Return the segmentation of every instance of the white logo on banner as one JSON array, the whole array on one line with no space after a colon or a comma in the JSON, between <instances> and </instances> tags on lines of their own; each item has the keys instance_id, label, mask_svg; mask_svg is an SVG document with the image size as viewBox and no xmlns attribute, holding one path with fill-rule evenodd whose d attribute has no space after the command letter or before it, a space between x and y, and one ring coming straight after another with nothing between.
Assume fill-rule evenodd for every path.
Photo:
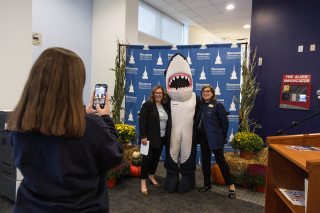
<instances>
[{"instance_id":1,"label":"white logo on banner","mask_svg":"<svg viewBox=\"0 0 320 213\"><path fill-rule=\"evenodd\" d=\"M126 95L125 100L127 102L137 103L137 97L131 96Z\"/></svg>"},{"instance_id":2,"label":"white logo on banner","mask_svg":"<svg viewBox=\"0 0 320 213\"><path fill-rule=\"evenodd\" d=\"M188 55L187 60L190 66L192 64L191 59L189 55L189 51L188 50Z\"/></svg>"},{"instance_id":3,"label":"white logo on banner","mask_svg":"<svg viewBox=\"0 0 320 213\"><path fill-rule=\"evenodd\" d=\"M139 82L139 89L151 89L151 83L145 83Z\"/></svg>"},{"instance_id":4,"label":"white logo on banner","mask_svg":"<svg viewBox=\"0 0 320 213\"><path fill-rule=\"evenodd\" d=\"M140 60L152 60L152 54L146 54L140 53Z\"/></svg>"},{"instance_id":5,"label":"white logo on banner","mask_svg":"<svg viewBox=\"0 0 320 213\"><path fill-rule=\"evenodd\" d=\"M219 49L218 51L218 56L216 58L215 64L222 64L221 57L219 55Z\"/></svg>"},{"instance_id":6,"label":"white logo on banner","mask_svg":"<svg viewBox=\"0 0 320 213\"><path fill-rule=\"evenodd\" d=\"M168 60L169 62L174 54L172 54L168 53Z\"/></svg>"},{"instance_id":7,"label":"white logo on banner","mask_svg":"<svg viewBox=\"0 0 320 213\"><path fill-rule=\"evenodd\" d=\"M148 74L146 70L146 66L145 65L145 70L143 74L142 79L148 79Z\"/></svg>"},{"instance_id":8,"label":"white logo on banner","mask_svg":"<svg viewBox=\"0 0 320 213\"><path fill-rule=\"evenodd\" d=\"M224 99L217 99L220 103L224 104Z\"/></svg>"},{"instance_id":9,"label":"white logo on banner","mask_svg":"<svg viewBox=\"0 0 320 213\"><path fill-rule=\"evenodd\" d=\"M202 44L200 48L201 49L207 49L206 45L204 44Z\"/></svg>"},{"instance_id":10,"label":"white logo on banner","mask_svg":"<svg viewBox=\"0 0 320 213\"><path fill-rule=\"evenodd\" d=\"M144 94L144 98L142 102L141 106L142 108L142 106L146 101L145 100L145 96Z\"/></svg>"},{"instance_id":11,"label":"white logo on banner","mask_svg":"<svg viewBox=\"0 0 320 213\"><path fill-rule=\"evenodd\" d=\"M240 90L240 84L233 84L227 83L226 86L226 90Z\"/></svg>"},{"instance_id":12,"label":"white logo on banner","mask_svg":"<svg viewBox=\"0 0 320 213\"><path fill-rule=\"evenodd\" d=\"M231 142L234 137L233 133L233 129L232 127L231 134L229 136L229 140L227 141Z\"/></svg>"},{"instance_id":13,"label":"white logo on banner","mask_svg":"<svg viewBox=\"0 0 320 213\"><path fill-rule=\"evenodd\" d=\"M231 48L238 48L238 47L237 43L232 43Z\"/></svg>"},{"instance_id":14,"label":"white logo on banner","mask_svg":"<svg viewBox=\"0 0 320 213\"><path fill-rule=\"evenodd\" d=\"M172 50L177 50L177 46L176 45L172 45L171 51Z\"/></svg>"},{"instance_id":15,"label":"white logo on banner","mask_svg":"<svg viewBox=\"0 0 320 213\"><path fill-rule=\"evenodd\" d=\"M231 122L239 123L239 115L229 115L227 116L229 120L229 122Z\"/></svg>"},{"instance_id":16,"label":"white logo on banner","mask_svg":"<svg viewBox=\"0 0 320 213\"><path fill-rule=\"evenodd\" d=\"M204 70L204 65L203 67L200 78L198 79L202 80L205 80L206 78Z\"/></svg>"},{"instance_id":17,"label":"white logo on banner","mask_svg":"<svg viewBox=\"0 0 320 213\"><path fill-rule=\"evenodd\" d=\"M126 67L126 73L129 74L138 74L138 68Z\"/></svg>"},{"instance_id":18,"label":"white logo on banner","mask_svg":"<svg viewBox=\"0 0 320 213\"><path fill-rule=\"evenodd\" d=\"M227 52L227 59L240 59L241 57L241 52Z\"/></svg>"},{"instance_id":19,"label":"white logo on banner","mask_svg":"<svg viewBox=\"0 0 320 213\"><path fill-rule=\"evenodd\" d=\"M217 83L217 87L215 89L215 95L221 95L221 93L220 89L218 85L218 80Z\"/></svg>"},{"instance_id":20,"label":"white logo on banner","mask_svg":"<svg viewBox=\"0 0 320 213\"><path fill-rule=\"evenodd\" d=\"M131 83L129 91L130 93L134 93L134 88L132 83L132 79L131 82Z\"/></svg>"},{"instance_id":21,"label":"white logo on banner","mask_svg":"<svg viewBox=\"0 0 320 213\"><path fill-rule=\"evenodd\" d=\"M191 74L194 75L195 75L195 69L191 69Z\"/></svg>"},{"instance_id":22,"label":"white logo on banner","mask_svg":"<svg viewBox=\"0 0 320 213\"><path fill-rule=\"evenodd\" d=\"M203 87L208 85L210 84L202 84L196 83L196 90L202 90Z\"/></svg>"},{"instance_id":23,"label":"white logo on banner","mask_svg":"<svg viewBox=\"0 0 320 213\"><path fill-rule=\"evenodd\" d=\"M133 55L133 51L131 51L131 55L130 59L129 64L135 64L135 63Z\"/></svg>"},{"instance_id":24,"label":"white logo on banner","mask_svg":"<svg viewBox=\"0 0 320 213\"><path fill-rule=\"evenodd\" d=\"M132 108L131 109L129 116L128 121L133 121Z\"/></svg>"},{"instance_id":25,"label":"white logo on banner","mask_svg":"<svg viewBox=\"0 0 320 213\"><path fill-rule=\"evenodd\" d=\"M236 111L234 100L234 98L232 98L232 102L229 109L231 111Z\"/></svg>"},{"instance_id":26,"label":"white logo on banner","mask_svg":"<svg viewBox=\"0 0 320 213\"><path fill-rule=\"evenodd\" d=\"M144 45L143 50L149 50L148 45Z\"/></svg>"},{"instance_id":27,"label":"white logo on banner","mask_svg":"<svg viewBox=\"0 0 320 213\"><path fill-rule=\"evenodd\" d=\"M158 81L158 85L160 85L160 81Z\"/></svg>"},{"instance_id":28,"label":"white logo on banner","mask_svg":"<svg viewBox=\"0 0 320 213\"><path fill-rule=\"evenodd\" d=\"M211 68L211 75L225 75L225 68Z\"/></svg>"},{"instance_id":29,"label":"white logo on banner","mask_svg":"<svg viewBox=\"0 0 320 213\"><path fill-rule=\"evenodd\" d=\"M163 65L162 59L161 56L161 52L159 52L159 57L157 63L157 65Z\"/></svg>"},{"instance_id":30,"label":"white logo on banner","mask_svg":"<svg viewBox=\"0 0 320 213\"><path fill-rule=\"evenodd\" d=\"M197 53L197 60L210 60L210 53Z\"/></svg>"},{"instance_id":31,"label":"white logo on banner","mask_svg":"<svg viewBox=\"0 0 320 213\"><path fill-rule=\"evenodd\" d=\"M153 75L162 75L163 77L165 69L158 69L154 68L153 71Z\"/></svg>"},{"instance_id":32,"label":"white logo on banner","mask_svg":"<svg viewBox=\"0 0 320 213\"><path fill-rule=\"evenodd\" d=\"M235 65L234 65L232 74L231 75L230 79L237 79L236 73L237 74L235 70Z\"/></svg>"}]
</instances>

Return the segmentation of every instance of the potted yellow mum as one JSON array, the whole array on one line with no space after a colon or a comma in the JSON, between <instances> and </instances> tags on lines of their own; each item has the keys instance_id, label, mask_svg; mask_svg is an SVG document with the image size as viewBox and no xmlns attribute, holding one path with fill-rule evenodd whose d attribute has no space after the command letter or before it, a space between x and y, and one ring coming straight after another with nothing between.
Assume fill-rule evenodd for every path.
<instances>
[{"instance_id":1,"label":"potted yellow mum","mask_svg":"<svg viewBox=\"0 0 320 213\"><path fill-rule=\"evenodd\" d=\"M123 124L116 124L115 126L118 131L119 135L119 140L124 147L125 147L128 142L133 142L135 141L137 136L137 131L136 133L135 127Z\"/></svg>"},{"instance_id":2,"label":"potted yellow mum","mask_svg":"<svg viewBox=\"0 0 320 213\"><path fill-rule=\"evenodd\" d=\"M245 159L247 160L251 160L252 156L252 152L257 151L255 152L259 151L263 148L264 144L262 138L255 134L251 132L238 132L234 137L231 142L231 145L234 150L239 150L240 152L240 157Z\"/></svg>"}]
</instances>

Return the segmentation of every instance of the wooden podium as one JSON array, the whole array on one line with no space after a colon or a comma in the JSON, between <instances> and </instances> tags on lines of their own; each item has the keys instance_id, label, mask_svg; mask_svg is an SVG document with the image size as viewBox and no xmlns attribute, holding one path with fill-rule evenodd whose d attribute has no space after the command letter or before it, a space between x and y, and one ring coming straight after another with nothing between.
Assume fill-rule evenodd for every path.
<instances>
[{"instance_id":1,"label":"wooden podium","mask_svg":"<svg viewBox=\"0 0 320 213\"><path fill-rule=\"evenodd\" d=\"M267 185L265 203L265 213L271 213L280 212L278 213L292 212L305 213L305 207L292 204L282 193L279 188L304 191L304 179L309 177L307 200L306 208L308 213L320 212L320 151L299 151L286 147L287 145L304 146L311 146L320 148L320 133L315 134L307 134L284 136L277 136L267 137L267 143L269 144L267 178Z\"/></svg>"}]
</instances>

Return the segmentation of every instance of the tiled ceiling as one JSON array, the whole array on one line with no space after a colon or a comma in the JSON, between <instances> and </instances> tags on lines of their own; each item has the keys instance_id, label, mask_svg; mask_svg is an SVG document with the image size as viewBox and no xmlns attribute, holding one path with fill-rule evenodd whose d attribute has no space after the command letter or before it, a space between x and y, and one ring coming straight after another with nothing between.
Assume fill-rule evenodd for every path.
<instances>
[{"instance_id":1,"label":"tiled ceiling","mask_svg":"<svg viewBox=\"0 0 320 213\"><path fill-rule=\"evenodd\" d=\"M242 42L250 41L250 28L244 28L245 25L251 25L251 20L252 0L143 0L179 21L188 25L198 30L216 41L223 41L227 43ZM229 10L225 8L230 4L234 5L234 9Z\"/></svg>"}]
</instances>

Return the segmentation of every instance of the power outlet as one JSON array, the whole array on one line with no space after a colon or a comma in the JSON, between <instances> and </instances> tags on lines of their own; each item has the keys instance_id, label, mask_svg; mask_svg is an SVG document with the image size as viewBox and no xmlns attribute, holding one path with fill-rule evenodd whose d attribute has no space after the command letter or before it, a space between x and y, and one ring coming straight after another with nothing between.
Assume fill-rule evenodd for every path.
<instances>
[{"instance_id":1,"label":"power outlet","mask_svg":"<svg viewBox=\"0 0 320 213\"><path fill-rule=\"evenodd\" d=\"M301 46L298 46L298 52L303 52L303 45L299 45Z\"/></svg>"},{"instance_id":2,"label":"power outlet","mask_svg":"<svg viewBox=\"0 0 320 213\"><path fill-rule=\"evenodd\" d=\"M315 44L311 44L313 45L310 45L310 51L315 51Z\"/></svg>"}]
</instances>

